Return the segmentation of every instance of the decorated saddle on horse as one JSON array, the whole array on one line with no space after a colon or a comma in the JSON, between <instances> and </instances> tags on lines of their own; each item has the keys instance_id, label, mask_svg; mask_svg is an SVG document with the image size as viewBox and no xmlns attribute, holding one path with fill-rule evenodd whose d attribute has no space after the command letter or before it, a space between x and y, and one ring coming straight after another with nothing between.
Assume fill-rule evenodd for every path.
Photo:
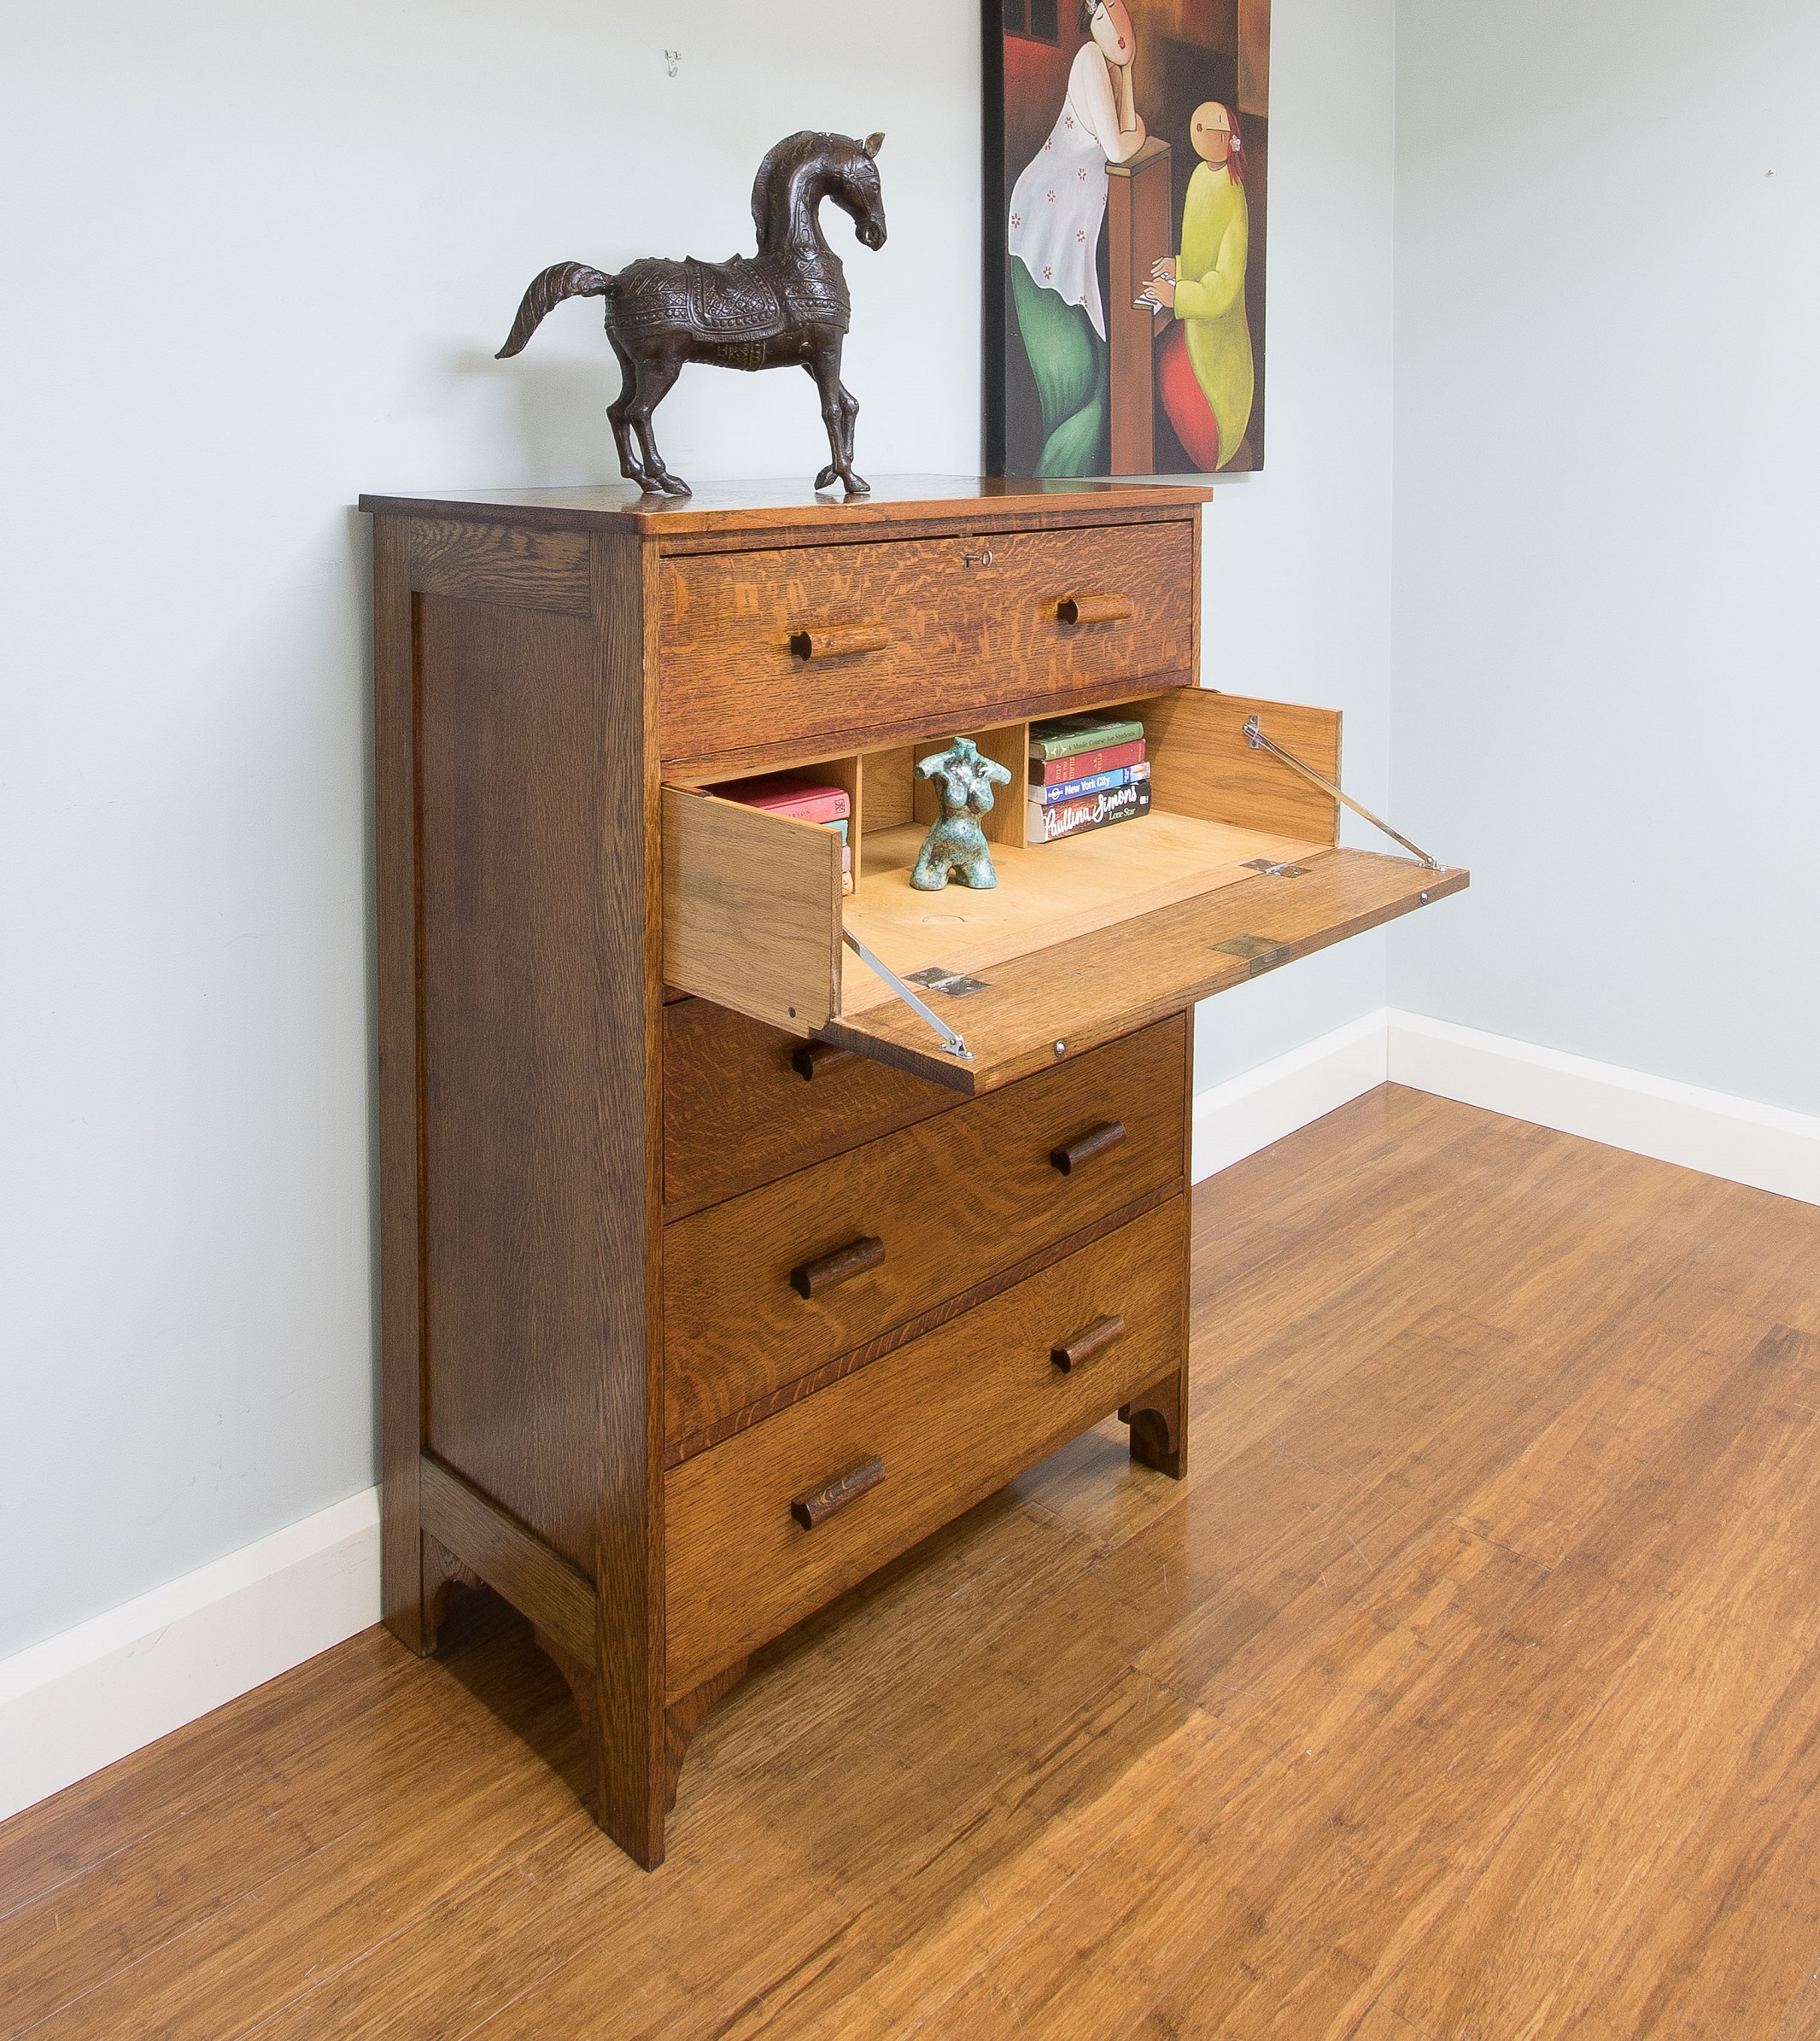
<instances>
[{"instance_id":1,"label":"decorated saddle on horse","mask_svg":"<svg viewBox=\"0 0 1820 2041\"><path fill-rule=\"evenodd\" d=\"M635 261L612 277L607 289L609 325L629 342L658 331L684 331L706 343L750 343L767 341L804 322L831 323L845 332L849 317L848 295L837 262L822 271L793 264L787 273L774 260L735 256L722 263L653 258Z\"/></svg>"}]
</instances>

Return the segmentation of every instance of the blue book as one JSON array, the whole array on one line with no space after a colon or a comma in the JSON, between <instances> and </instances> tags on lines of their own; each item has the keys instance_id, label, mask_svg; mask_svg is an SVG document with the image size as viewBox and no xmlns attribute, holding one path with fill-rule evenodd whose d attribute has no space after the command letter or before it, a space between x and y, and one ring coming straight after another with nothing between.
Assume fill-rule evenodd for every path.
<instances>
[{"instance_id":1,"label":"blue book","mask_svg":"<svg viewBox=\"0 0 1820 2041\"><path fill-rule=\"evenodd\" d=\"M1148 779L1150 769L1148 761L1142 761L1128 767L1122 767L1080 780L1049 785L1031 785L1030 799L1046 806L1067 800L1095 795Z\"/></svg>"}]
</instances>

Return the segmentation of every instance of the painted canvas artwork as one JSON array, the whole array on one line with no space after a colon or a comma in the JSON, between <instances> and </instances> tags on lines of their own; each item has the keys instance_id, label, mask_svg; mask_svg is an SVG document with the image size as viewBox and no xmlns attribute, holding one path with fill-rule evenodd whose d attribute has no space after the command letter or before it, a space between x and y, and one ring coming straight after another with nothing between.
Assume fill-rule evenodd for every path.
<instances>
[{"instance_id":1,"label":"painted canvas artwork","mask_svg":"<svg viewBox=\"0 0 1820 2041\"><path fill-rule=\"evenodd\" d=\"M1263 465L1265 249L1267 214L1269 0L985 0L986 458L990 473L1063 477L1232 472Z\"/></svg>"}]
</instances>

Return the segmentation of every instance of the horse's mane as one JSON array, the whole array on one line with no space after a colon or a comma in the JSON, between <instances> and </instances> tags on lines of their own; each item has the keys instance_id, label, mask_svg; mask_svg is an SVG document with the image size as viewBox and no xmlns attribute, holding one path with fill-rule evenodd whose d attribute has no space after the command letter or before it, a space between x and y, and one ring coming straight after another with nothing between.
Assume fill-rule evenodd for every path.
<instances>
[{"instance_id":1,"label":"horse's mane","mask_svg":"<svg viewBox=\"0 0 1820 2041\"><path fill-rule=\"evenodd\" d=\"M852 138L820 131L800 131L776 143L764 155L755 178L751 202L754 226L761 251L764 245L774 182L786 184L805 161L843 145L851 151L859 151L861 145Z\"/></svg>"}]
</instances>

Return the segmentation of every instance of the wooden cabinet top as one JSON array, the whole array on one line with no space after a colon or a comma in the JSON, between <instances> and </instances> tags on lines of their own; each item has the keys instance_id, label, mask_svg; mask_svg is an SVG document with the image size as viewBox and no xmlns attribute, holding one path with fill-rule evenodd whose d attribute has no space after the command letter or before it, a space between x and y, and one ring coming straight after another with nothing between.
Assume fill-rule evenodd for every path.
<instances>
[{"instance_id":1,"label":"wooden cabinet top","mask_svg":"<svg viewBox=\"0 0 1820 2041\"><path fill-rule=\"evenodd\" d=\"M560 488L450 492L430 495L364 494L360 508L380 515L505 522L554 529L614 530L690 538L812 527L824 532L849 528L860 538L879 527L1009 517L1022 526L1136 513L1166 515L1211 500L1204 486L1109 481L930 476L896 477L877 482L870 496L851 499L815 491L807 482L752 481L705 484L688 498L653 497L626 482Z\"/></svg>"}]
</instances>

